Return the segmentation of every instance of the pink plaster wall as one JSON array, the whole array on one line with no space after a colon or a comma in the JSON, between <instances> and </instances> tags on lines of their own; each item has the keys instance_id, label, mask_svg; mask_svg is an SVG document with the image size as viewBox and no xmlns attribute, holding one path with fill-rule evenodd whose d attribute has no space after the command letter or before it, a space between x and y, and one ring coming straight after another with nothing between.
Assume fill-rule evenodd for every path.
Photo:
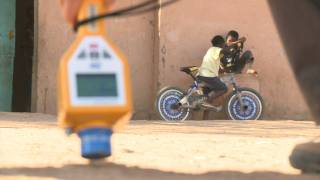
<instances>
[{"instance_id":1,"label":"pink plaster wall","mask_svg":"<svg viewBox=\"0 0 320 180\"><path fill-rule=\"evenodd\" d=\"M246 36L248 40L246 44L246 48L252 50L256 59L255 68L259 71L260 75L256 80L245 80L242 82L258 88L265 100L267 119L302 119L307 117L308 111L304 100L298 88L288 63L286 54L279 38L268 4L266 0L248 0L244 1L236 0L184 0L171 7L161 13L161 19L159 59L159 70L160 74L158 80L160 84L159 88L169 85L178 85L182 87L188 86L191 82L189 78L178 70L180 66L195 65L200 65L202 58L210 46L210 41L213 36L218 34L225 35L229 30L234 29L240 32L242 36ZM247 83L244 81L252 81Z\"/></svg>"},{"instance_id":2,"label":"pink plaster wall","mask_svg":"<svg viewBox=\"0 0 320 180\"><path fill-rule=\"evenodd\" d=\"M256 59L255 67L261 75L257 78L238 78L242 84L253 87L259 90L265 99L267 119L303 119L307 117L308 111L289 66L285 52L280 40L266 0L248 0L244 1L236 0L181 0L180 2L158 13L150 13L135 17L127 17L108 20L108 25L109 34L128 57L131 68L133 83L135 119L150 119L153 115L153 104L157 90L165 86L172 85L187 88L192 81L185 75L179 71L179 66L200 65L202 58L210 46L210 39L217 34L225 35L228 30L235 29L248 38L246 47L254 52ZM68 48L75 36L70 29L64 22L60 14L58 0L39 0L38 31L38 49L37 96L37 112L56 114L56 74L59 60L64 51ZM143 0L118 0L116 8L135 4ZM220 116L211 115L212 119Z\"/></svg>"}]
</instances>

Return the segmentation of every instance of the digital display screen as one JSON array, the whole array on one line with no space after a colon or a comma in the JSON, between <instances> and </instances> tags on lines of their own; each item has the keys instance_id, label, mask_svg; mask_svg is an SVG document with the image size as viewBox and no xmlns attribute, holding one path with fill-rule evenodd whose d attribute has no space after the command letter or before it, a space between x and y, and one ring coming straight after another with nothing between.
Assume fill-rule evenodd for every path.
<instances>
[{"instance_id":1,"label":"digital display screen","mask_svg":"<svg viewBox=\"0 0 320 180\"><path fill-rule=\"evenodd\" d=\"M78 74L76 77L78 97L117 97L118 95L117 79L115 74Z\"/></svg>"}]
</instances>

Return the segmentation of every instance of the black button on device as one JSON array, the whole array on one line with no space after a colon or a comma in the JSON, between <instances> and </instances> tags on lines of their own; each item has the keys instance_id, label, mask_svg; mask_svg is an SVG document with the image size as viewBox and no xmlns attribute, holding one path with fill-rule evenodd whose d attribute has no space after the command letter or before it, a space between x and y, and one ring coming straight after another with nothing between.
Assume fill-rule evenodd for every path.
<instances>
[{"instance_id":1,"label":"black button on device","mask_svg":"<svg viewBox=\"0 0 320 180\"><path fill-rule=\"evenodd\" d=\"M78 55L78 59L81 60L85 59L87 56L86 51L85 50L81 51L82 52Z\"/></svg>"},{"instance_id":2,"label":"black button on device","mask_svg":"<svg viewBox=\"0 0 320 180\"><path fill-rule=\"evenodd\" d=\"M111 59L111 55L105 50L104 49L103 54L104 59Z\"/></svg>"}]
</instances>

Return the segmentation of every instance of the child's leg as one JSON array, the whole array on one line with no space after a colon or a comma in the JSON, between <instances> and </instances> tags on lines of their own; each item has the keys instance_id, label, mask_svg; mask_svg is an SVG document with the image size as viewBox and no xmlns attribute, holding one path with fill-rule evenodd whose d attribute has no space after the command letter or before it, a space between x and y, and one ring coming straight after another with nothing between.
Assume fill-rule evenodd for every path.
<instances>
[{"instance_id":1,"label":"child's leg","mask_svg":"<svg viewBox=\"0 0 320 180\"><path fill-rule=\"evenodd\" d=\"M242 56L235 62L236 66L236 71L238 72L242 72L242 71L248 63L251 67L252 63L253 65L254 59L251 51L247 51L245 52L244 52Z\"/></svg>"}]
</instances>

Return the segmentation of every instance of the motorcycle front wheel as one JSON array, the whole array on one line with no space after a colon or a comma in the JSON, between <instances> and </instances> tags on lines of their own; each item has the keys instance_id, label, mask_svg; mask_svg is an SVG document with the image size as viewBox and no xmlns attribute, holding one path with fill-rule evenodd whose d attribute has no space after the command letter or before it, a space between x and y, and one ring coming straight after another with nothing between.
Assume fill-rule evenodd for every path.
<instances>
[{"instance_id":1,"label":"motorcycle front wheel","mask_svg":"<svg viewBox=\"0 0 320 180\"><path fill-rule=\"evenodd\" d=\"M227 101L225 109L229 119L234 120L258 120L262 118L264 109L264 105L263 100L261 96L258 92L253 89L247 88L242 88L238 90L241 92L242 101L244 105L242 108L241 105L238 95L235 92L230 95Z\"/></svg>"},{"instance_id":2,"label":"motorcycle front wheel","mask_svg":"<svg viewBox=\"0 0 320 180\"><path fill-rule=\"evenodd\" d=\"M191 110L188 108L183 108L178 105L181 99L185 96L185 92L178 88L172 87L168 87L163 89L158 93L157 99L155 104L157 112L160 118L168 122L182 122L191 118Z\"/></svg>"}]
</instances>

